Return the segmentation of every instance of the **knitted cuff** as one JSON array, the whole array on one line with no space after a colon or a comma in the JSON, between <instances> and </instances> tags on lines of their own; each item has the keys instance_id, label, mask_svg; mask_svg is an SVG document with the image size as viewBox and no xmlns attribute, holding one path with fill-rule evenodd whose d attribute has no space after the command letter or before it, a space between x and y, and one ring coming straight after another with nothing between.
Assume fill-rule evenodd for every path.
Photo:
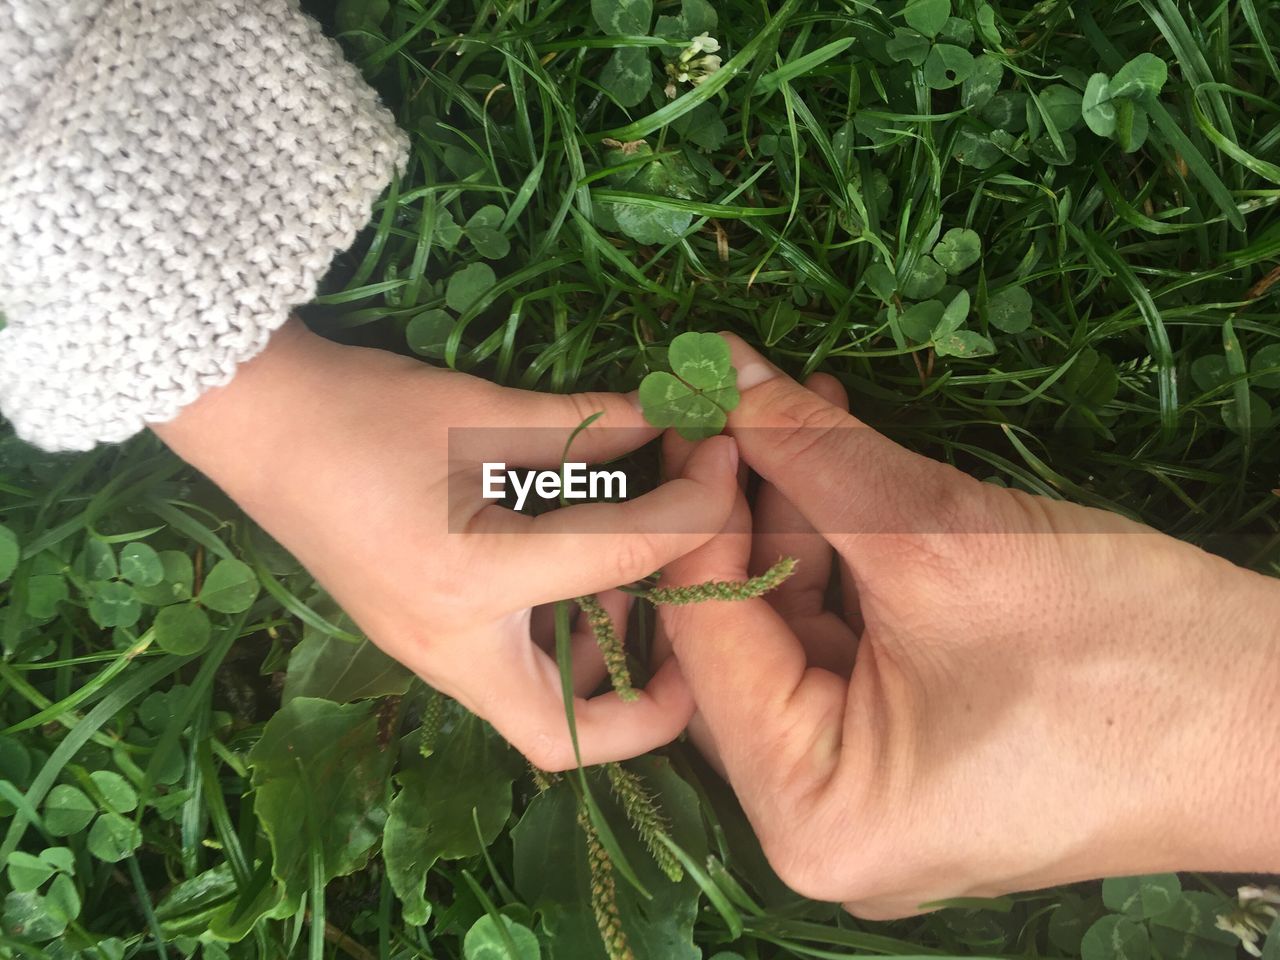
<instances>
[{"instance_id":1,"label":"knitted cuff","mask_svg":"<svg viewBox=\"0 0 1280 960\"><path fill-rule=\"evenodd\" d=\"M22 437L48 450L85 450L102 441L122 441L152 422L168 421L206 389L229 382L238 364L257 354L295 306L310 301L333 256L350 245L407 152L407 139L339 48L289 0L113 0L78 44L15 140L0 151L0 304L9 324L0 334L0 407Z\"/></svg>"}]
</instances>

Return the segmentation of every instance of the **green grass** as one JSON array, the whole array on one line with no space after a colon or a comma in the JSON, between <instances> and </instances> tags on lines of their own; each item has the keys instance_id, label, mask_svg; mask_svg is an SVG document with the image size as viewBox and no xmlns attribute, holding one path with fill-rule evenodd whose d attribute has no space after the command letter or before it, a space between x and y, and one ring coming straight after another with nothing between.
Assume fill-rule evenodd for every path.
<instances>
[{"instance_id":1,"label":"green grass","mask_svg":"<svg viewBox=\"0 0 1280 960\"><path fill-rule=\"evenodd\" d=\"M395 2L308 3L344 43L413 137L412 163L305 316L329 336L409 352L509 384L548 390L636 387L680 332L734 329L794 374L830 371L847 385L856 414L905 444L995 481L1117 510L1267 572L1280 573L1280 73L1268 39L1280 34L1275 2L996 3L991 16L960 0L935 42L906 33L900 4L834 0L680 4ZM8 892L0 956L187 956L207 929L203 956L462 957L465 933L494 910L537 933L545 956L603 958L587 888L593 877L572 777L543 792L500 741L362 646L303 570L150 438L79 457L45 458L4 434L0 442L0 523L16 533L22 560L0 590L0 860L18 851L0 884ZM657 799L684 878L670 880L602 772L585 780L607 827L620 921L639 959L875 956L1077 956L1087 927L1149 937L1159 957L1181 956L1161 920L1113 918L1126 891L1094 884L970 904L896 924L861 924L831 906L796 901L772 878L731 796L688 747L628 765ZM1168 65L1160 94L1133 102L1150 131L1136 152L1092 132L1069 94L1145 52ZM166 589L205 582L220 560L223 588L202 649L153 621ZM699 33L711 9L724 67L668 101L663 66L681 47L650 38ZM1148 899L1221 910L1231 878L1152 879ZM159 551L161 585L144 568L108 569L134 541ZM439 853L416 897L405 889L412 865ZM1230 945L1199 937L1189 956L1235 956ZM956 329L936 329L941 308L969 297ZM279 763L283 744L308 750L305 770ZM479 930L525 956L521 929L506 942L490 919ZM327 803L324 816L299 816L301 790ZM978 66L952 51L927 59L938 44L987 54ZM969 84L945 88L947 66L976 71ZM1001 67L996 97L976 82ZM628 872L654 897L644 908ZM1089 960L1119 955L1093 944Z\"/></svg>"}]
</instances>

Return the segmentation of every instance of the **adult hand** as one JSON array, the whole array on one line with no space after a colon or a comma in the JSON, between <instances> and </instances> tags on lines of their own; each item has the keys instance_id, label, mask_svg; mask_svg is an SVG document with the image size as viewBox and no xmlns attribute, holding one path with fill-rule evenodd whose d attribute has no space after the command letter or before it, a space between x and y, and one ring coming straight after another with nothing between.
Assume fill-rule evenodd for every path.
<instances>
[{"instance_id":1,"label":"adult hand","mask_svg":"<svg viewBox=\"0 0 1280 960\"><path fill-rule=\"evenodd\" d=\"M557 469L570 432L594 412L610 430L587 429L573 444L573 458L592 462L616 457L656 436L628 397L609 394L547 395L509 389L382 351L334 345L291 322L227 387L208 392L173 421L152 427L175 451L209 476L301 561L376 644L434 686L489 721L537 766L553 771L575 766L556 663L531 636L531 610L538 605L616 587L648 575L711 537L707 518L727 518L736 492L736 451L728 438L700 449L683 477L629 502L572 506L533 518L482 499L481 461L503 460L510 466ZM588 764L633 756L668 742L684 728L694 706L675 662L658 671L635 703L610 693L574 704L582 758ZM574 633L575 686L580 694L593 690L605 675L603 662L586 627ZM615 591L603 598L618 624L625 622L625 596ZM490 433L457 434L450 449L450 427L496 428Z\"/></svg>"},{"instance_id":2,"label":"adult hand","mask_svg":"<svg viewBox=\"0 0 1280 960\"><path fill-rule=\"evenodd\" d=\"M1119 516L978 482L949 466L912 454L865 427L838 405L786 378L733 338L743 400L728 420L744 461L764 478L753 519L741 497L723 535L664 569L664 584L743 578L789 553L801 559L795 577L766 599L662 608L662 620L698 702L700 738L730 779L773 865L791 888L873 919L909 915L942 898L996 894L1103 876L1174 870L1276 871L1280 866L1274 811L1280 807L1280 719L1273 702L1280 685L1280 585ZM838 617L823 611L833 561L841 574L845 607Z\"/></svg>"}]
</instances>

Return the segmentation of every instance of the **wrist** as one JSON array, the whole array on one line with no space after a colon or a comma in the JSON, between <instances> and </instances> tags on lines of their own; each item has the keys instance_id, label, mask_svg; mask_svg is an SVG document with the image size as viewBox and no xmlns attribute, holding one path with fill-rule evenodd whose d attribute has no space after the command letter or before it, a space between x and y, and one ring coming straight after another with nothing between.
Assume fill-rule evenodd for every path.
<instances>
[{"instance_id":1,"label":"wrist","mask_svg":"<svg viewBox=\"0 0 1280 960\"><path fill-rule=\"evenodd\" d=\"M229 384L207 391L170 421L151 425L152 430L178 455L201 471L250 512L262 501L272 502L292 490L295 495L310 466L322 463L343 410L352 404L341 395L346 388L363 389L351 366L352 357L376 352L338 345L312 333L295 318L276 331L263 352L240 366ZM413 362L376 351L388 361Z\"/></svg>"}]
</instances>

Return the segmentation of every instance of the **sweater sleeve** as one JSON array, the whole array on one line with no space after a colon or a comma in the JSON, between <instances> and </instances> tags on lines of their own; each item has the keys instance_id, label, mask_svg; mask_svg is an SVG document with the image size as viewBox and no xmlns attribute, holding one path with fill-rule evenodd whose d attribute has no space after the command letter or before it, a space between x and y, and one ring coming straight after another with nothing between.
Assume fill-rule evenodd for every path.
<instances>
[{"instance_id":1,"label":"sweater sleeve","mask_svg":"<svg viewBox=\"0 0 1280 960\"><path fill-rule=\"evenodd\" d=\"M22 437L48 450L79 450L128 438L149 423L169 420L204 391L231 380L238 364L256 355L294 307L310 300L335 254L348 247L371 216L372 205L405 160L408 140L358 72L293 0L0 0L0 132L0 310L8 324L0 332L0 409Z\"/></svg>"}]
</instances>

